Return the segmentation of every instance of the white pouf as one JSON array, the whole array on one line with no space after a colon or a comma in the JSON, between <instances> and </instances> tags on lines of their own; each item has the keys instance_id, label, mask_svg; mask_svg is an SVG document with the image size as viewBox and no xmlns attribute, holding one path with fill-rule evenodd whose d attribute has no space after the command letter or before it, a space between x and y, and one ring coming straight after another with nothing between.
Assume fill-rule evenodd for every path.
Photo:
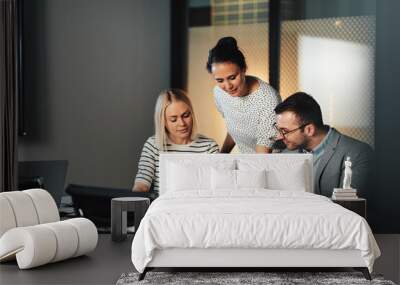
<instances>
[{"instance_id":1,"label":"white pouf","mask_svg":"<svg viewBox=\"0 0 400 285\"><path fill-rule=\"evenodd\" d=\"M31 190L6 192L0 193L0 262L9 260L16 259L20 269L26 269L86 254L96 248L98 240L98 234L95 225L89 220L85 218L76 218L63 221L59 221L60 218L56 204L51 196L47 191L40 189L29 189Z\"/></svg>"}]
</instances>

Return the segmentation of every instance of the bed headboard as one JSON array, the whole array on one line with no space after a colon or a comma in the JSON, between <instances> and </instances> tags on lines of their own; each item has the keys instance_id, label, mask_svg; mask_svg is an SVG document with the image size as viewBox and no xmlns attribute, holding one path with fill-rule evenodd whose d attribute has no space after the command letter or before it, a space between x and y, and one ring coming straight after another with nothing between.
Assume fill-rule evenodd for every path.
<instances>
[{"instance_id":1,"label":"bed headboard","mask_svg":"<svg viewBox=\"0 0 400 285\"><path fill-rule=\"evenodd\" d=\"M185 165L196 167L213 166L221 162L227 163L231 163L235 169L253 170L266 169L269 174L267 181L269 188L279 190L293 190L293 187L296 186L308 192L313 192L313 158L312 154L246 154L212 154L162 153L160 156L159 166L160 178L160 195L167 191L168 179L171 179L168 174L168 169L173 163L180 164L185 163Z\"/></svg>"}]
</instances>

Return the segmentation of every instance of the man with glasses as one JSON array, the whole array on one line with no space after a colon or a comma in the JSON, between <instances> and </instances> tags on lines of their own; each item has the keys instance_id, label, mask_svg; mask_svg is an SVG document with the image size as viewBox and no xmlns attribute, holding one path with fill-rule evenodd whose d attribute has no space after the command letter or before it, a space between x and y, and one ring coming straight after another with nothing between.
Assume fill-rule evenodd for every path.
<instances>
[{"instance_id":1,"label":"man with glasses","mask_svg":"<svg viewBox=\"0 0 400 285\"><path fill-rule=\"evenodd\" d=\"M275 128L278 134L277 140L282 140L286 147L284 152L295 151L312 153L314 158L314 192L326 196L330 197L334 188L338 188L342 187L344 172L344 161L350 156L352 163L352 188L356 188L361 197L365 197L367 193L368 180L371 175L370 171L372 164L372 148L367 144L342 134L333 128L323 124L321 109L318 103L309 95L301 91L290 96L275 107L276 119Z\"/></svg>"}]
</instances>

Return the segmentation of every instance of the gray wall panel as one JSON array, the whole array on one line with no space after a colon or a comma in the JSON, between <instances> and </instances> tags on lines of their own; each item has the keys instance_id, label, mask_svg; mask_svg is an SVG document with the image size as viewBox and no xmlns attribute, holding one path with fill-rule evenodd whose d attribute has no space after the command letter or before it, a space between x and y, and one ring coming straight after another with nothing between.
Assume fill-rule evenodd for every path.
<instances>
[{"instance_id":1,"label":"gray wall panel","mask_svg":"<svg viewBox=\"0 0 400 285\"><path fill-rule=\"evenodd\" d=\"M20 139L19 152L20 160L36 160L65 159L69 161L68 183L127 188L131 187L137 168L137 164L143 142L153 133L153 123L152 119L155 100L159 92L169 86L170 22L169 1L159 0L68 0L42 0L38 1L25 1L25 95L29 107L26 115L29 120L27 126L28 135Z\"/></svg>"},{"instance_id":2,"label":"gray wall panel","mask_svg":"<svg viewBox=\"0 0 400 285\"><path fill-rule=\"evenodd\" d=\"M400 119L400 98L398 92L398 71L400 68L400 58L398 54L400 49L400 36L398 29L400 23L400 19L398 11L400 10L400 1L394 0L386 0L382 1L377 1L377 17L376 68L376 76L375 131L376 145L375 143L376 163L376 182L374 196L370 204L372 212L370 216L373 228L376 233L400 233L400 211L399 204L400 200L399 181L399 170L400 158L399 151L400 129L399 125Z\"/></svg>"}]
</instances>

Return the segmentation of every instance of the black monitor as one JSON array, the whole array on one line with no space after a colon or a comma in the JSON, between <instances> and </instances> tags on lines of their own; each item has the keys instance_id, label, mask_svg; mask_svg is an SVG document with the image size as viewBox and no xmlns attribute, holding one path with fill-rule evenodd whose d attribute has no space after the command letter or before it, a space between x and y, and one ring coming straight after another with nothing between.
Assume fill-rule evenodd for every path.
<instances>
[{"instance_id":1,"label":"black monitor","mask_svg":"<svg viewBox=\"0 0 400 285\"><path fill-rule=\"evenodd\" d=\"M48 191L52 196L56 202L57 206L60 207L61 201L61 197L66 194L64 191L65 181L68 165L68 160L52 160L50 161L20 161L18 164L18 173L20 185L19 190L24 190L28 188L35 188L39 187L44 189ZM33 182L31 187L27 186L29 180Z\"/></svg>"}]
</instances>

